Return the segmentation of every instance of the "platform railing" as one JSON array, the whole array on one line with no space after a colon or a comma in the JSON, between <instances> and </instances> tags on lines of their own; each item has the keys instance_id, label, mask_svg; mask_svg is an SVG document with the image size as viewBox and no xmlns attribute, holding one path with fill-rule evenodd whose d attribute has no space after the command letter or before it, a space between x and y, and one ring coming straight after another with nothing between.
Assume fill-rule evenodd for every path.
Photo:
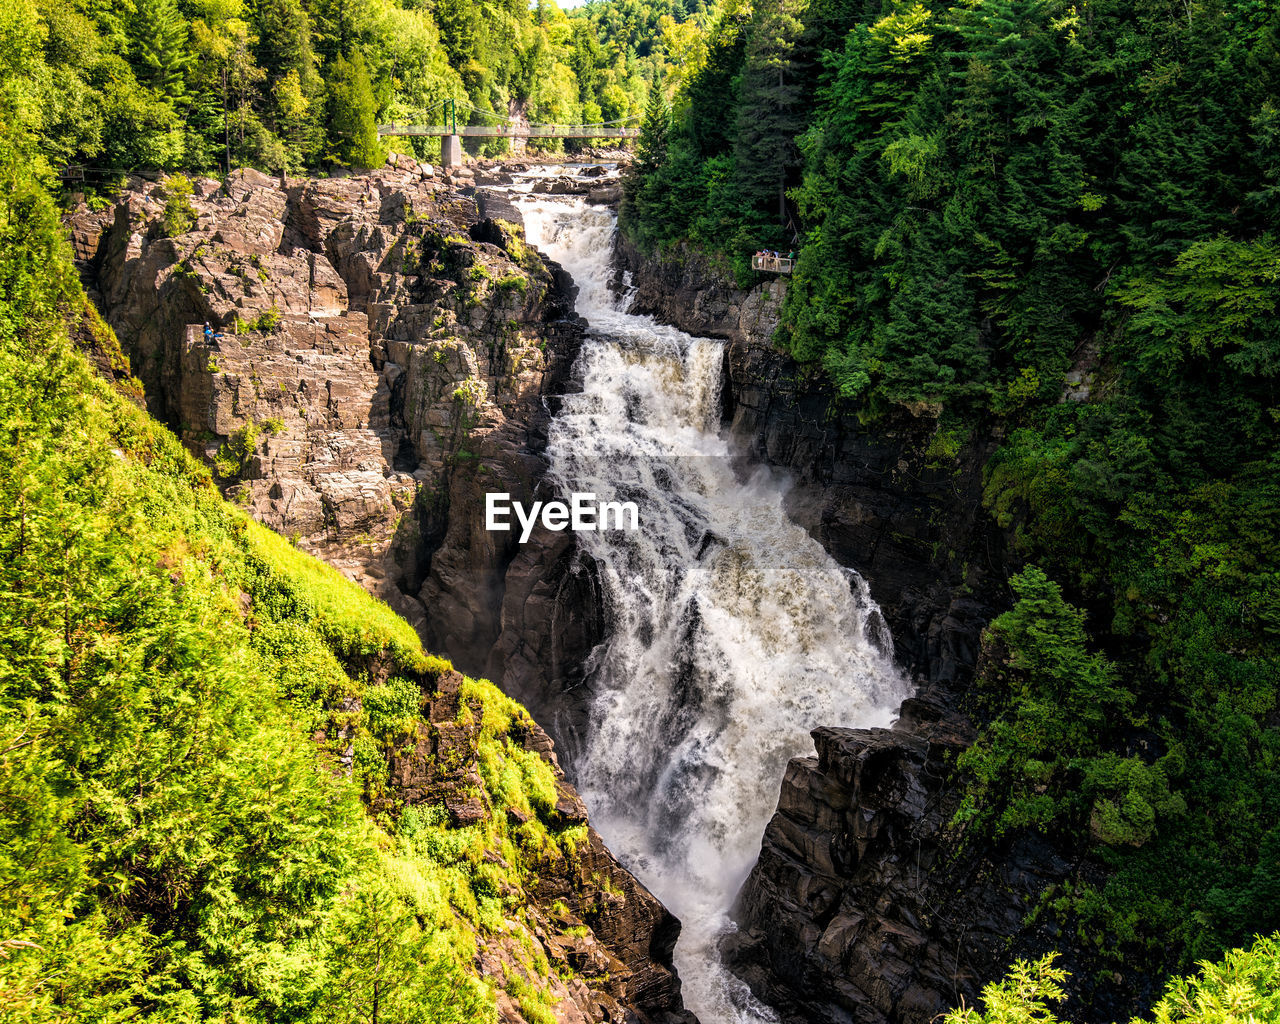
<instances>
[{"instance_id":1,"label":"platform railing","mask_svg":"<svg viewBox=\"0 0 1280 1024\"><path fill-rule=\"evenodd\" d=\"M758 271L788 274L792 273L794 262L793 258L769 256L757 254L753 256L752 263L753 269Z\"/></svg>"}]
</instances>

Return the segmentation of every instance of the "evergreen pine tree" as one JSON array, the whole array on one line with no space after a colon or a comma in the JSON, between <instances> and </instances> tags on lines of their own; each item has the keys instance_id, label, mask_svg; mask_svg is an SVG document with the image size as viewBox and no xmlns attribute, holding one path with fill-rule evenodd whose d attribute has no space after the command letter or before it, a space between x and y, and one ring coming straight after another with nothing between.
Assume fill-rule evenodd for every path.
<instances>
[{"instance_id":1,"label":"evergreen pine tree","mask_svg":"<svg viewBox=\"0 0 1280 1024\"><path fill-rule=\"evenodd\" d=\"M339 56L330 64L328 79L329 132L333 157L340 162L354 167L369 168L381 166L385 159L385 152L377 134L376 123L376 104L370 79L362 56L357 50L349 60Z\"/></svg>"},{"instance_id":2,"label":"evergreen pine tree","mask_svg":"<svg viewBox=\"0 0 1280 1024\"><path fill-rule=\"evenodd\" d=\"M252 15L256 39L254 54L258 62L268 73L263 89L265 125L284 140L289 164L300 167L306 155L317 150L318 115L324 104L315 101L321 96L322 84L316 69L316 56L312 47L312 22L299 0L259 0Z\"/></svg>"},{"instance_id":3,"label":"evergreen pine tree","mask_svg":"<svg viewBox=\"0 0 1280 1024\"><path fill-rule=\"evenodd\" d=\"M367 44L372 22L376 15L368 0L315 0L305 5L315 29L314 47L324 60L329 61L340 55L349 59L355 47Z\"/></svg>"},{"instance_id":4,"label":"evergreen pine tree","mask_svg":"<svg viewBox=\"0 0 1280 1024\"><path fill-rule=\"evenodd\" d=\"M699 155L705 158L732 150L734 120L725 114L734 104L736 84L744 59L750 12L745 0L725 0L718 9L719 15L708 36L706 64L690 82L687 91L687 107L684 114L685 131Z\"/></svg>"},{"instance_id":5,"label":"evergreen pine tree","mask_svg":"<svg viewBox=\"0 0 1280 1024\"><path fill-rule=\"evenodd\" d=\"M650 94L638 141L634 166L642 178L656 170L665 160L667 151L670 120L670 110L663 96L660 88L655 87Z\"/></svg>"},{"instance_id":6,"label":"evergreen pine tree","mask_svg":"<svg viewBox=\"0 0 1280 1024\"><path fill-rule=\"evenodd\" d=\"M636 157L622 181L623 197L620 218L624 224L638 226L649 219L646 207L652 205L652 195L661 186L657 179L666 161L670 123L670 111L658 86L651 91L636 147Z\"/></svg>"},{"instance_id":7,"label":"evergreen pine tree","mask_svg":"<svg viewBox=\"0 0 1280 1024\"><path fill-rule=\"evenodd\" d=\"M399 898L383 884L372 881L354 895L344 923L345 937L332 948L336 966L334 1000L326 1014L331 1024L467 1024L483 1017L485 1006L474 985L434 949L431 934L424 932Z\"/></svg>"},{"instance_id":8,"label":"evergreen pine tree","mask_svg":"<svg viewBox=\"0 0 1280 1024\"><path fill-rule=\"evenodd\" d=\"M131 26L131 36L133 47L133 64L138 81L175 100L182 98L186 93L184 76L190 59L187 46L189 31L188 23L181 13L175 0L139 0Z\"/></svg>"},{"instance_id":9,"label":"evergreen pine tree","mask_svg":"<svg viewBox=\"0 0 1280 1024\"><path fill-rule=\"evenodd\" d=\"M756 8L748 40L738 99L735 147L736 179L739 194L766 221L775 219L780 226L787 222L786 189L799 163L795 135L803 126L802 93L803 65L798 62L798 46L804 27L802 20L808 0L780 0L775 4L761 4Z\"/></svg>"}]
</instances>

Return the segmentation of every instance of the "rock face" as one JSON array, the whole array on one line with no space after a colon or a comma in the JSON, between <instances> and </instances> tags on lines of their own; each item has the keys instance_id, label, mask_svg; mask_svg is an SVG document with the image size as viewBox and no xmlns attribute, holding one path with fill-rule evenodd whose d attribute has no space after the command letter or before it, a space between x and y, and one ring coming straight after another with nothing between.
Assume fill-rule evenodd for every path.
<instances>
[{"instance_id":1,"label":"rock face","mask_svg":"<svg viewBox=\"0 0 1280 1024\"><path fill-rule=\"evenodd\" d=\"M600 631L591 566L580 563L567 535L536 530L529 543L484 529L485 492L503 491L526 503L542 485L547 422L557 396L566 388L583 333L567 275L522 242L518 211L498 195L440 178L402 156L394 166L360 177L284 181L252 171L235 172L225 184L200 179L189 201L158 184L133 178L109 215L82 208L71 216L73 243L91 295L118 335L144 387L149 407L213 466L223 491L259 519L358 580L415 624L427 644L472 674L489 676L553 723L579 713L567 698Z\"/></svg>"},{"instance_id":2,"label":"rock face","mask_svg":"<svg viewBox=\"0 0 1280 1024\"><path fill-rule=\"evenodd\" d=\"M507 923L513 934L490 935L479 942L478 970L499 988L498 1013L503 1024L520 1024L526 1019L507 991L516 976L545 988L555 1002L553 1013L559 1024L614 1022L632 1024L698 1024L683 1007L671 955L681 927L660 902L617 862L587 820L587 811L577 793L564 779L549 735L529 719L513 724L511 738L549 762L557 778L554 816L560 828L580 828L586 835L567 856L550 846L527 871L526 889L518 895L521 905L520 920ZM443 676L425 709L414 743L394 753L389 764L388 789L406 806L443 803L455 827L476 823L491 812L479 769L479 710L466 707L462 675L453 671ZM546 974L529 974L540 954L552 968Z\"/></svg>"},{"instance_id":3,"label":"rock face","mask_svg":"<svg viewBox=\"0 0 1280 1024\"><path fill-rule=\"evenodd\" d=\"M777 812L766 830L760 857L741 893L736 915L741 930L726 939L726 954L737 972L791 1021L925 1024L963 1000L971 1005L980 986L1001 972L1013 954L1045 943L1023 923L1042 892L1069 869L1045 843L1025 840L997 854L961 848L958 835L945 828L957 808L959 795L945 786L948 759L973 740L969 723L932 702L910 698L895 729L858 730L819 728L813 734L818 756L794 759L787 768Z\"/></svg>"}]
</instances>

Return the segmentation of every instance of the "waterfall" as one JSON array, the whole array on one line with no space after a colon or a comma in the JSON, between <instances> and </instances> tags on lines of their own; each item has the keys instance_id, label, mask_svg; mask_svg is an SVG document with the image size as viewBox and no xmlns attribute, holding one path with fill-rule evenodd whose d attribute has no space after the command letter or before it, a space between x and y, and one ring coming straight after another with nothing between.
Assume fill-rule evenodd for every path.
<instances>
[{"instance_id":1,"label":"waterfall","mask_svg":"<svg viewBox=\"0 0 1280 1024\"><path fill-rule=\"evenodd\" d=\"M609 284L614 215L576 200L519 199L530 241L568 269L579 288L578 310L591 323L578 368L584 390L568 397L551 426L549 452L553 479L561 493L591 491L603 500L635 500L641 512L638 532L579 533L579 545L596 560L606 597L609 638L593 652L587 674L596 695L588 735L573 770L595 825L617 856L681 919L684 928L675 954L687 1004L705 1024L753 1024L777 1018L722 966L716 945L730 923L727 913L758 852L788 758L813 752L809 731L818 725L887 726L909 688L892 663L882 620L860 577L839 567L783 510L784 483L765 467L746 472L718 430L724 343L698 338L617 309Z\"/></svg>"}]
</instances>

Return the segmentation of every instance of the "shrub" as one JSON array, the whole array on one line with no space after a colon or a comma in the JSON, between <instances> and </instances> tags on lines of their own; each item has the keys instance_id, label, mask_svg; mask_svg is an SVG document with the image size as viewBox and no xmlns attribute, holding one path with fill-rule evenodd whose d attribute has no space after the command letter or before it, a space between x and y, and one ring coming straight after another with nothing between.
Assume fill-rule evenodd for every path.
<instances>
[{"instance_id":1,"label":"shrub","mask_svg":"<svg viewBox=\"0 0 1280 1024\"><path fill-rule=\"evenodd\" d=\"M196 213L189 200L194 190L192 182L184 174L172 174L165 179L166 200L163 213L162 224L165 235L169 237L175 237L189 231L196 221Z\"/></svg>"}]
</instances>

